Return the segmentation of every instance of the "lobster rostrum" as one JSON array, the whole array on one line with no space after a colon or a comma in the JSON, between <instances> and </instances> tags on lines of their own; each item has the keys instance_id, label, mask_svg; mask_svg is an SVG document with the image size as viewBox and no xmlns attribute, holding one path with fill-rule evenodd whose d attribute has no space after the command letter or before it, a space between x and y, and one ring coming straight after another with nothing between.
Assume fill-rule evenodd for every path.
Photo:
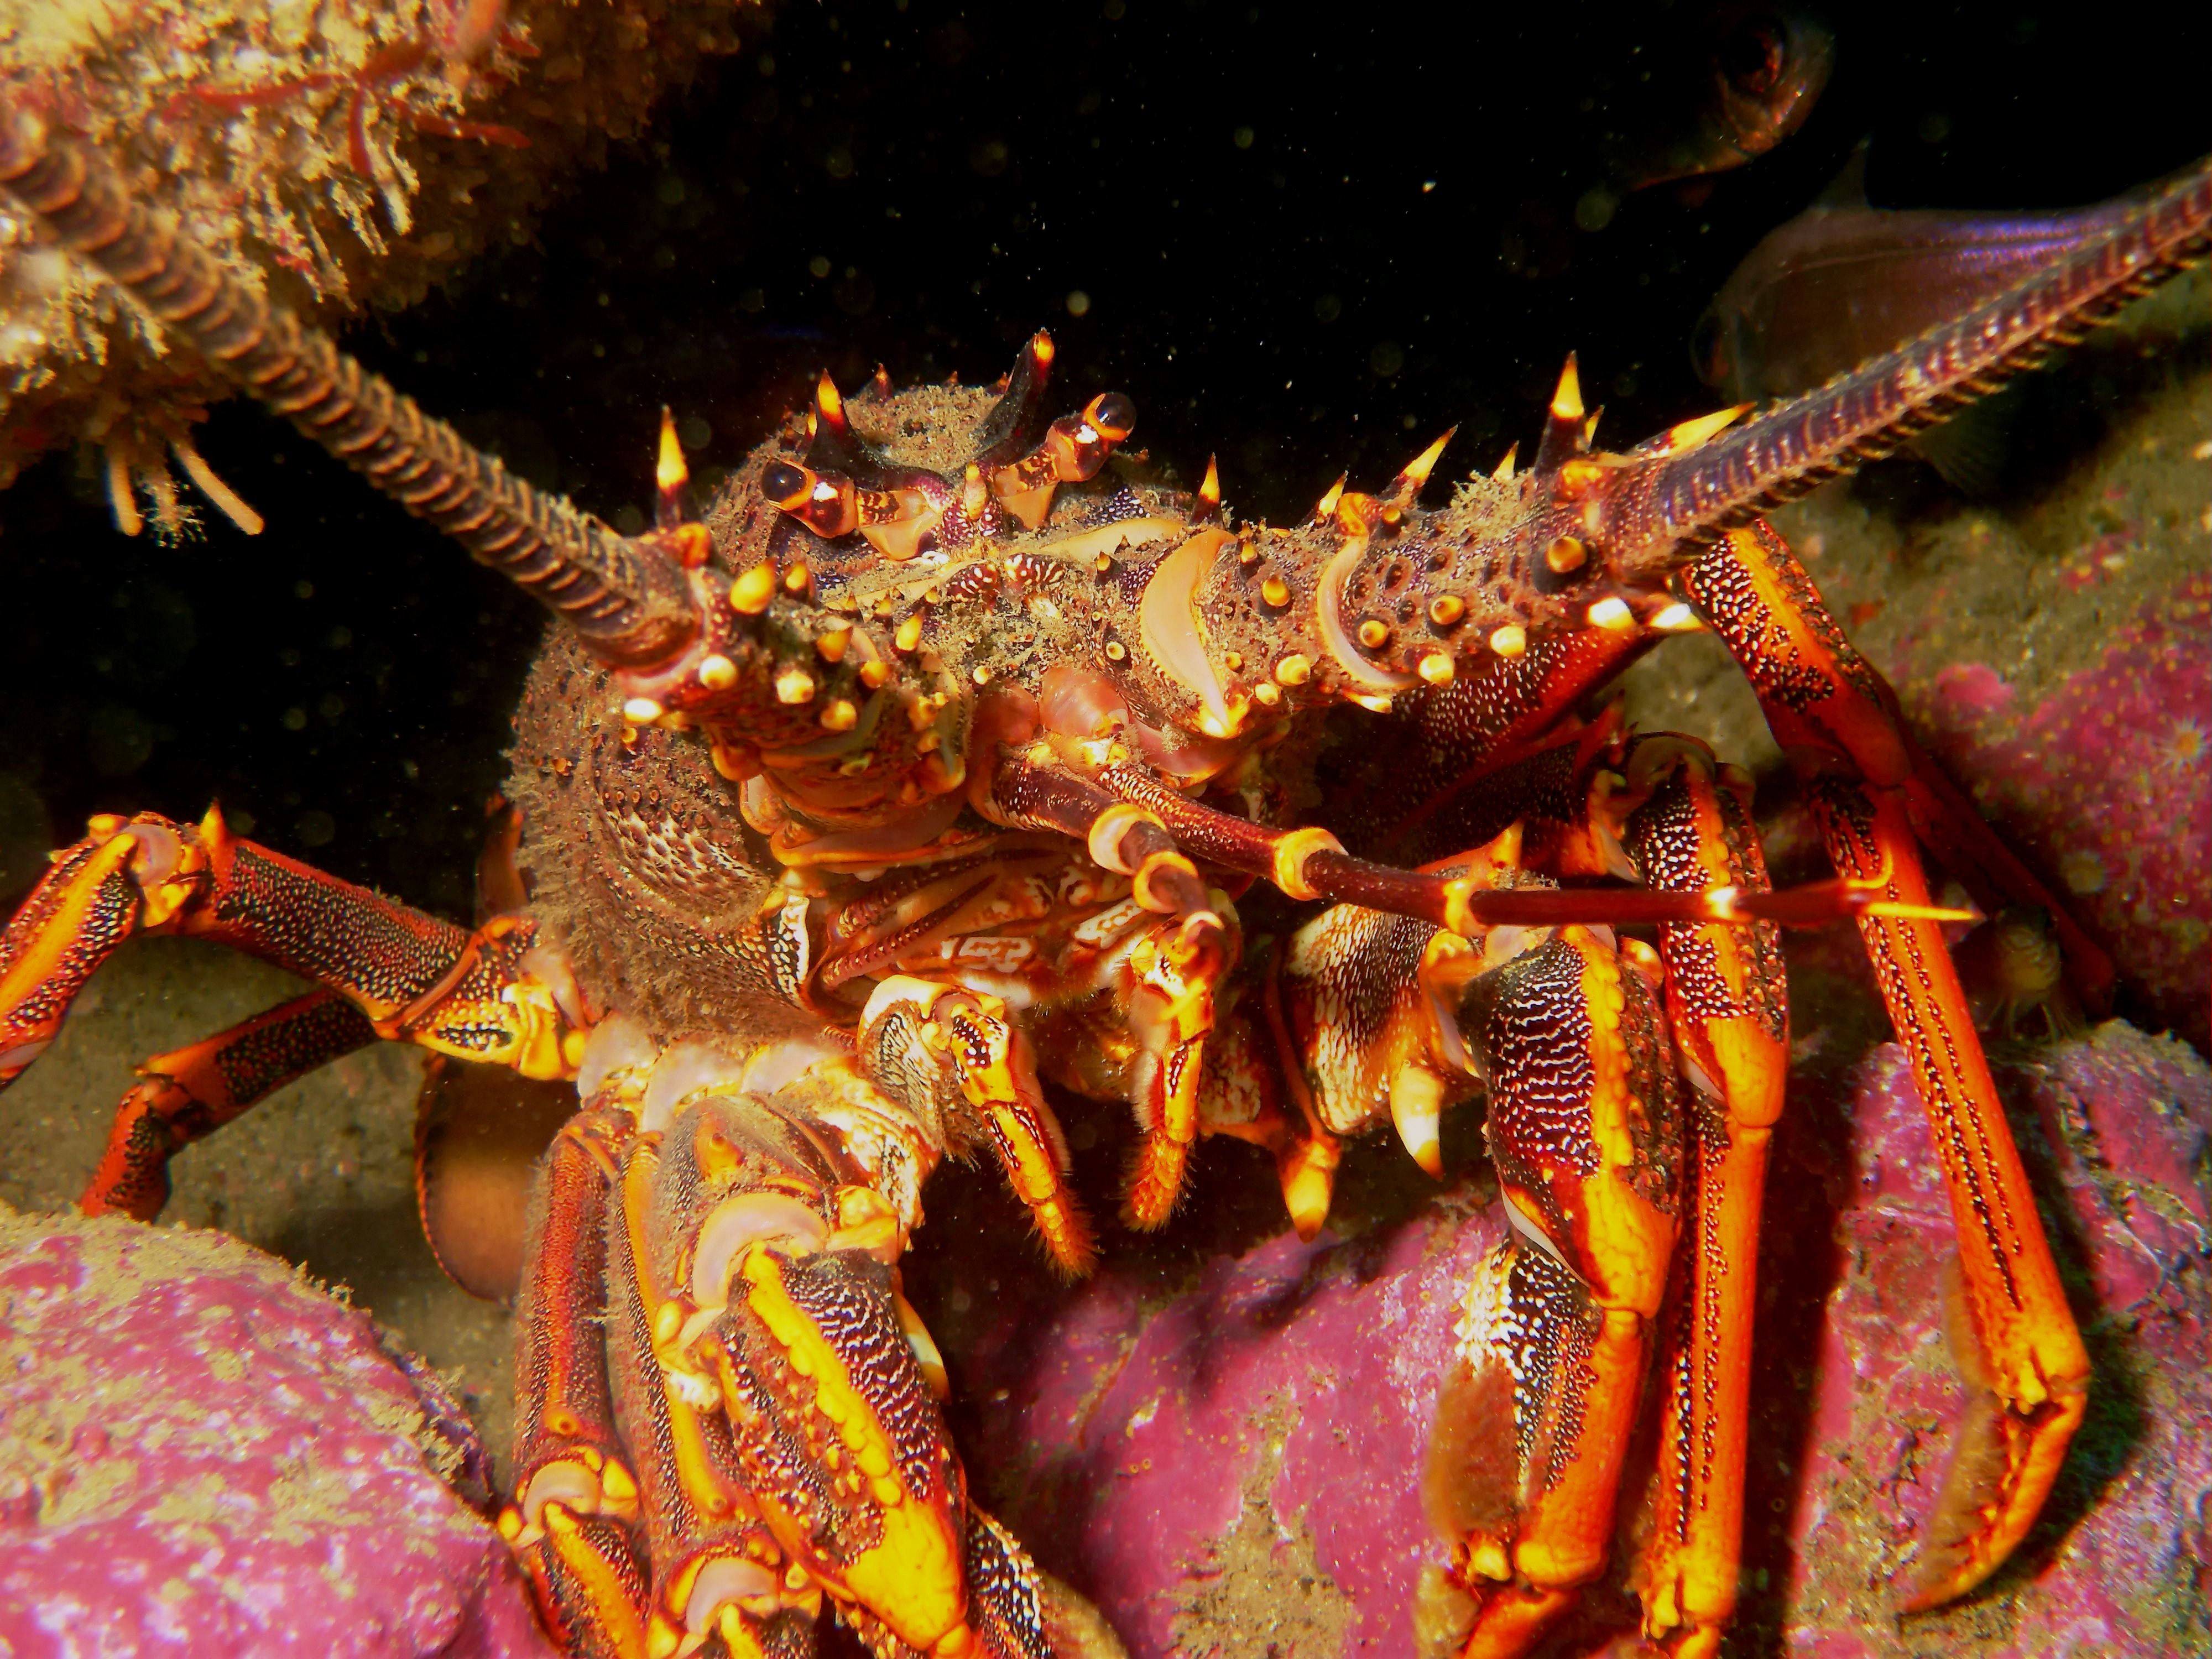
<instances>
[{"instance_id":1,"label":"lobster rostrum","mask_svg":"<svg viewBox=\"0 0 2212 1659\"><path fill-rule=\"evenodd\" d=\"M1928 763L1762 511L1897 445L2203 254L2212 234L2212 165L2184 174L2103 238L1980 308L1790 404L1691 421L1625 454L1596 451L1571 360L1534 459L1421 503L1442 440L1374 495L1334 488L1300 526L1237 523L1212 468L1188 495L1111 465L1135 411L1111 392L1054 419L1052 342L1036 335L1000 388L833 386L766 444L701 521L688 516L684 459L665 424L654 528L629 538L519 481L132 201L100 156L22 113L0 109L0 191L48 240L93 264L179 341L542 601L556 618L518 713L511 811L484 866L489 920L465 929L344 884L204 821L100 818L53 866L0 939L0 1081L31 1064L99 962L130 934L171 930L225 941L313 981L311 994L143 1068L84 1202L150 1218L167 1197L168 1158L295 1075L379 1037L574 1085L580 1104L543 1162L519 1300L517 1491L501 1517L556 1635L582 1653L803 1655L826 1601L879 1655L1088 1652L1085 1611L970 1500L940 1412L945 1370L899 1285L927 1176L946 1157L995 1156L1058 1268L1080 1273L1096 1250L1042 1079L1133 1107L1141 1131L1122 1202L1130 1225L1165 1224L1200 1133L1236 1134L1273 1151L1299 1231L1320 1228L1344 1139L1388 1121L1433 1173L1441 1110L1480 1093L1513 1233L1468 1284L1430 1475L1453 1553L1425 1583L1419 1624L1437 1652L1523 1653L1605 1565L1633 1424L1653 1376L1660 1449L1630 1567L1650 1637L1679 1653L1713 1653L1735 1601L1759 1182L1789 1057L1777 925L1856 920L1936 1127L1991 1407L1958 1457L1910 1600L1932 1605L1980 1583L2032 1524L2083 1413L2089 1370L1931 908L1915 840L1968 854L1996 899L2045 897ZM1667 633L1703 625L1728 642L1801 777L1840 875L1834 884L1772 890L1750 822L1748 779L1694 741L1579 717L1589 696ZM1356 704L1391 794L1358 811L1313 797L1325 729ZM2071 971L2094 1000L2111 968L2070 934Z\"/></svg>"}]
</instances>

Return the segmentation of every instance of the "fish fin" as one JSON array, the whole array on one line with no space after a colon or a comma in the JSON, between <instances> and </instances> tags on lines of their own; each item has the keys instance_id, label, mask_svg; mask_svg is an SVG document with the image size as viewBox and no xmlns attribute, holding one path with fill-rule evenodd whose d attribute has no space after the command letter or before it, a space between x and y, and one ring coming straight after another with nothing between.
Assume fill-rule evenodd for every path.
<instances>
[{"instance_id":1,"label":"fish fin","mask_svg":"<svg viewBox=\"0 0 2212 1659\"><path fill-rule=\"evenodd\" d=\"M1987 500L1997 494L2008 461L2012 424L2018 404L2018 398L2001 393L1962 410L1946 421L1916 435L1908 447L1958 491L1972 500Z\"/></svg>"},{"instance_id":2,"label":"fish fin","mask_svg":"<svg viewBox=\"0 0 2212 1659\"><path fill-rule=\"evenodd\" d=\"M1872 136L1870 132L1857 142L1842 168L1809 206L1812 211L1864 210L1870 207L1866 188L1866 168Z\"/></svg>"}]
</instances>

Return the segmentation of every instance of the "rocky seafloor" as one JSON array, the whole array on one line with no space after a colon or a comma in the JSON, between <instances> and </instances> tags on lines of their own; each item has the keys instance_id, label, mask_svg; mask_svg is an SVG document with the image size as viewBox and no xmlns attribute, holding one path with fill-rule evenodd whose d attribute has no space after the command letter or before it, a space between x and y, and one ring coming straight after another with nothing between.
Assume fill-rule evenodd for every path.
<instances>
[{"instance_id":1,"label":"rocky seafloor","mask_svg":"<svg viewBox=\"0 0 2212 1659\"><path fill-rule=\"evenodd\" d=\"M2102 399L2105 430L1996 502L1963 503L1900 468L1811 498L1779 521L1936 754L2115 951L2128 1019L2075 1039L2002 1045L1999 1071L2096 1367L2095 1406L2049 1512L2014 1565L1960 1607L1899 1620L1887 1587L1926 1511L1959 1398L1936 1306L1948 1223L1921 1127L1847 934L1792 939L1796 1061L1761 1261L1760 1386L1741 1652L1851 1655L2206 1651L2208 1368L2208 944L2212 930L2212 396L2202 283L2078 353L2044 396ZM1339 1232L1304 1247L1283 1236L1268 1171L1243 1147L1209 1147L1179 1226L1158 1243L1109 1235L1107 1271L1070 1292L1019 1256L1023 1224L988 1181L949 1175L908 1273L912 1295L945 1344L962 1401L955 1419L979 1489L1057 1573L1097 1598L1136 1654L1399 1654L1411 1577L1434 1548L1415 1498L1423 1426L1454 1285L1490 1234L1472 1118L1446 1126L1451 1188L1433 1199L1391 1146L1354 1148L1340 1195ZM446 1284L415 1229L409 1167L418 1055L385 1048L328 1067L179 1158L171 1219L222 1228L351 1288L360 1306L448 1377L495 1448L504 1437L507 1319ZM29 1212L65 1205L83 1182L136 1060L212 1031L287 994L284 976L191 943L152 940L120 951L0 1112L0 1199ZM1712 732L1726 752L1770 763L1740 688L1706 641L1681 641L1635 677L1638 718ZM1070 1122L1095 1211L1109 1211L1120 1129L1107 1109ZM45 1508L0 1495L14 1525L45 1525ZM1782 809L1779 864L1803 861Z\"/></svg>"},{"instance_id":2,"label":"rocky seafloor","mask_svg":"<svg viewBox=\"0 0 2212 1659\"><path fill-rule=\"evenodd\" d=\"M13 1655L240 1654L283 1651L493 1659L550 1653L513 1556L483 1514L489 1471L476 1432L437 1376L388 1343L368 1316L334 1299L283 1262L216 1232L143 1226L118 1218L29 1218L0 1206L0 1651Z\"/></svg>"}]
</instances>

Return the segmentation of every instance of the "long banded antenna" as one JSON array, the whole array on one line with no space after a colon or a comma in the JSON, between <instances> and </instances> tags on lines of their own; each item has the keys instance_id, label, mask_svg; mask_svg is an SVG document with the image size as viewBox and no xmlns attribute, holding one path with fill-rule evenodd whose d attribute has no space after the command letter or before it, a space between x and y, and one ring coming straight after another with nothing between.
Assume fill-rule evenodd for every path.
<instances>
[{"instance_id":1,"label":"long banded antenna","mask_svg":"<svg viewBox=\"0 0 2212 1659\"><path fill-rule=\"evenodd\" d=\"M246 285L167 215L134 202L113 167L93 149L0 99L0 189L51 240L92 264L174 336L190 343L216 369L416 515L431 522L550 609L602 660L628 667L661 662L683 647L700 623L682 563L656 546L623 538L597 518L534 489L337 347L325 333Z\"/></svg>"},{"instance_id":2,"label":"long banded antenna","mask_svg":"<svg viewBox=\"0 0 2212 1659\"><path fill-rule=\"evenodd\" d=\"M2141 295L2203 258L2212 246L2212 157L2177 175L2108 234L1954 319L1813 390L1745 421L1723 435L1647 466L1622 469L1606 501L1603 538L1621 563L1632 568L1655 558L1675 561L1714 537L1881 456L2084 335Z\"/></svg>"}]
</instances>

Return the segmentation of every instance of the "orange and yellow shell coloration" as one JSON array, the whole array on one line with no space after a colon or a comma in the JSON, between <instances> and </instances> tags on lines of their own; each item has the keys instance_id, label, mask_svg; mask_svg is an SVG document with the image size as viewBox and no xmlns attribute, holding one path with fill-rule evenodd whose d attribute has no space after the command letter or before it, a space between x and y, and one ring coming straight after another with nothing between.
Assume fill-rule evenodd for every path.
<instances>
[{"instance_id":1,"label":"orange and yellow shell coloration","mask_svg":"<svg viewBox=\"0 0 2212 1659\"><path fill-rule=\"evenodd\" d=\"M1650 1516L1631 1566L1647 1637L1680 1655L1716 1652L1735 1601L1759 1189L1789 1048L1776 927L1855 921L1937 1124L1987 1395L1913 1596L1957 1596L1995 1571L2033 1523L2084 1413L2089 1369L1940 935L1915 842L1949 797L1762 510L1892 446L2203 252L2212 229L2212 167L2199 167L2010 293L1780 409L1692 420L1624 453L1597 451L1571 361L1533 461L1427 493L1449 434L1371 494L1337 485L1296 526L1237 521L1212 465L1188 495L1123 463L1136 409L1120 393L1056 398L1051 340L1036 335L998 387L821 386L699 520L672 424L659 457L654 526L631 538L529 488L136 203L101 157L0 100L0 196L134 299L161 328L546 605L558 622L530 678L477 927L445 924L234 836L221 820L96 819L0 934L0 1083L33 1062L98 963L135 933L211 938L301 974L311 994L146 1066L87 1194L87 1207L156 1213L170 1157L299 1073L375 1039L403 1040L574 1092L532 1188L520 1271L515 1492L500 1517L554 1636L576 1653L804 1655L826 1609L886 1656L1097 1653L1098 1622L972 1499L943 1412L946 1370L899 1277L936 1166L988 1152L1030 1213L1044 1261L1078 1275L1097 1255L1054 1098L1125 1102L1139 1131L1121 1202L1132 1226L1169 1223L1200 1136L1233 1134L1273 1153L1292 1224L1320 1227L1347 1139L1385 1124L1433 1172L1441 1113L1480 1095L1510 1233L1466 1285L1445 1430L1455 1549L1419 1622L1442 1652L1524 1654L1605 1565L1639 1408L1657 1412ZM1803 777L1838 878L1799 890L1770 886L1739 773L1696 742L1582 717L1586 696L1671 633L1704 626L1729 645ZM1352 721L1372 788L1323 799L1314 757ZM2022 902L2045 902L1969 813L1941 823ZM2110 966L2074 947L2069 966L2094 1004Z\"/></svg>"}]
</instances>

